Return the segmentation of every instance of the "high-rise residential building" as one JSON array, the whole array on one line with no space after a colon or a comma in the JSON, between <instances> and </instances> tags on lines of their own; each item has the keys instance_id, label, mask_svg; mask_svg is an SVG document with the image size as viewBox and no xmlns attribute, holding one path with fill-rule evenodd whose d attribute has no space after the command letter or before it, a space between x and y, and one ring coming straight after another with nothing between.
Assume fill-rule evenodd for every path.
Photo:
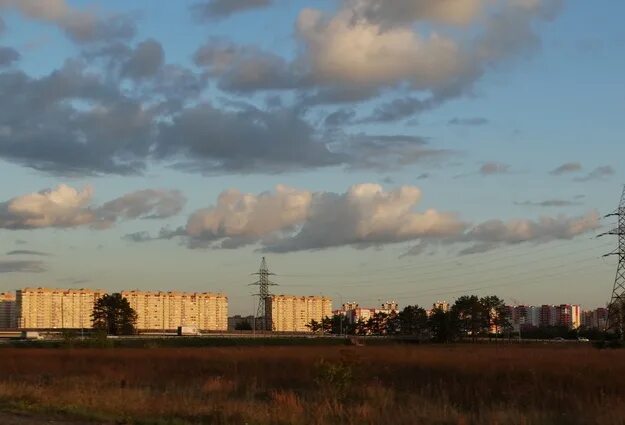
<instances>
[{"instance_id":1,"label":"high-rise residential building","mask_svg":"<svg viewBox=\"0 0 625 425\"><path fill-rule=\"evenodd\" d=\"M438 301L434 303L433 304L433 309L437 309L446 312L450 311L451 308L449 303L446 301Z\"/></svg>"},{"instance_id":2,"label":"high-rise residential building","mask_svg":"<svg viewBox=\"0 0 625 425\"><path fill-rule=\"evenodd\" d=\"M279 295L273 295L266 300L266 315L273 331L282 332L310 332L310 328L306 326L313 320L320 322L323 318L332 316L332 300L324 296L301 296Z\"/></svg>"},{"instance_id":3,"label":"high-rise residential building","mask_svg":"<svg viewBox=\"0 0 625 425\"><path fill-rule=\"evenodd\" d=\"M105 294L103 290L80 289L27 288L16 291L16 314L18 327L26 329L70 329L93 328L92 314L95 301Z\"/></svg>"},{"instance_id":4,"label":"high-rise residential building","mask_svg":"<svg viewBox=\"0 0 625 425\"><path fill-rule=\"evenodd\" d=\"M570 324L572 329L577 329L582 326L581 325L581 321L582 309L580 305L571 305L571 324Z\"/></svg>"},{"instance_id":5,"label":"high-rise residential building","mask_svg":"<svg viewBox=\"0 0 625 425\"><path fill-rule=\"evenodd\" d=\"M555 306L551 305L541 305L539 313L539 327L543 327L556 326L557 324L557 311Z\"/></svg>"},{"instance_id":6,"label":"high-rise residential building","mask_svg":"<svg viewBox=\"0 0 625 425\"><path fill-rule=\"evenodd\" d=\"M17 308L16 297L14 293L0 293L0 329L12 329L17 328L17 317L16 312Z\"/></svg>"},{"instance_id":7,"label":"high-rise residential building","mask_svg":"<svg viewBox=\"0 0 625 425\"><path fill-rule=\"evenodd\" d=\"M597 329L602 330L606 328L607 322L607 318L608 310L605 308L598 308L594 310L584 311L581 314L581 326L588 329Z\"/></svg>"},{"instance_id":8,"label":"high-rise residential building","mask_svg":"<svg viewBox=\"0 0 625 425\"><path fill-rule=\"evenodd\" d=\"M124 291L120 294L128 300L130 305L137 314L137 322L136 326L138 330L175 330L180 326L196 328L201 331L225 331L228 327L228 299L225 295L216 293L161 292L147 292L134 290L136 291Z\"/></svg>"},{"instance_id":9,"label":"high-rise residential building","mask_svg":"<svg viewBox=\"0 0 625 425\"><path fill-rule=\"evenodd\" d=\"M376 314L383 313L387 315L396 314L399 312L399 307L397 302L393 301L388 301L376 308L364 307L360 307L357 303L353 302L343 304L341 310L336 310L335 314L343 315L348 323L356 323L360 321L366 322Z\"/></svg>"},{"instance_id":10,"label":"high-rise residential building","mask_svg":"<svg viewBox=\"0 0 625 425\"><path fill-rule=\"evenodd\" d=\"M583 317L581 307L577 305L562 304L556 306L552 305L532 306L517 305L519 306L508 307L509 313L509 318L514 330L517 331L521 329L535 327L544 327L559 326L571 329L576 329L581 326Z\"/></svg>"}]
</instances>

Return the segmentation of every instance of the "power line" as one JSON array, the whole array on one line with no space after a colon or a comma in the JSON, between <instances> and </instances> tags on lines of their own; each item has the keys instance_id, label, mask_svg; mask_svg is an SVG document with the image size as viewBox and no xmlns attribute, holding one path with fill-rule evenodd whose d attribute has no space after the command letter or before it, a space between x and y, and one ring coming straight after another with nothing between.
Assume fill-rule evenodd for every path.
<instances>
[{"instance_id":1,"label":"power line","mask_svg":"<svg viewBox=\"0 0 625 425\"><path fill-rule=\"evenodd\" d=\"M469 255L460 257L449 258L436 261L424 262L419 262L414 264L401 266L391 267L377 268L370 270L366 270L354 271L349 273L325 274L321 273L299 274L281 274L282 277L305 278L327 278L351 276L362 274L369 276L378 273L383 273L387 279L389 275L389 270L395 271L410 270L416 269L420 271L426 269L438 267L450 264L455 264L469 257ZM498 256L497 254L507 249L503 248L495 253L491 253L481 261L470 263L470 266L485 264L506 259L523 257L558 248L571 245L572 240L565 243L557 244L547 244L543 247L533 248L529 251L519 253L514 252L507 256ZM587 246L579 249L570 253L580 252L588 250ZM508 249L519 248L516 246L512 247L507 247ZM440 272L436 271L428 274L437 274ZM482 256L486 253L480 253Z\"/></svg>"},{"instance_id":2,"label":"power line","mask_svg":"<svg viewBox=\"0 0 625 425\"><path fill-rule=\"evenodd\" d=\"M569 258L571 254L588 251L586 247L569 252L545 257L527 262L516 262L512 264L503 265L497 265L493 267L481 268L467 271L465 270L451 270L449 271L441 270L424 273L415 273L404 276L398 276L392 279L384 278L382 282L385 284L394 283L406 283L425 278L430 281L447 280L457 278L496 272L517 268L529 265L535 265L545 261L556 260L562 258ZM380 285L381 279L374 277L370 277L352 281L334 281L333 284L339 284L344 287L363 287Z\"/></svg>"}]
</instances>

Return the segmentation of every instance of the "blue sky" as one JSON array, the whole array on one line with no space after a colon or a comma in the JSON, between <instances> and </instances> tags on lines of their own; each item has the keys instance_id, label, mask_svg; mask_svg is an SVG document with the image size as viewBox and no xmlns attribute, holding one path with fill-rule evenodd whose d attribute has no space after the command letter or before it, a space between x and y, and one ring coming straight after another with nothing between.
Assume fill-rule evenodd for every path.
<instances>
[{"instance_id":1,"label":"blue sky","mask_svg":"<svg viewBox=\"0 0 625 425\"><path fill-rule=\"evenodd\" d=\"M615 240L594 238L613 223L600 217L615 209L625 177L619 159L624 153L622 112L625 106L625 32L620 21L625 4L611 0L602 7L582 0L455 0L442 5L432 0L326 0L322 1L258 0L132 1L0 0L0 292L28 285L130 289L221 291L229 294L232 314L252 312L251 282L261 256L266 255L282 294L328 294L337 302L354 300L366 305L392 299L422 305L468 293L500 295L511 303L579 303L588 307L603 306L609 296L616 264L600 255L615 248Z\"/></svg>"}]
</instances>

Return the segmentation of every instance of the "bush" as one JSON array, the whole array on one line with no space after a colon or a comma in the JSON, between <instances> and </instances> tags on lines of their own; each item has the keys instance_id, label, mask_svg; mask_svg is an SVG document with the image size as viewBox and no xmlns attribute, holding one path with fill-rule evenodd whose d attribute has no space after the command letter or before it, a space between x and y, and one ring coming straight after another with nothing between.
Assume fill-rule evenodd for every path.
<instances>
[{"instance_id":1,"label":"bush","mask_svg":"<svg viewBox=\"0 0 625 425\"><path fill-rule=\"evenodd\" d=\"M336 362L330 362L322 359L314 365L314 383L323 391L329 392L337 398L341 399L346 396L354 380L354 374L351 366L344 361Z\"/></svg>"}]
</instances>

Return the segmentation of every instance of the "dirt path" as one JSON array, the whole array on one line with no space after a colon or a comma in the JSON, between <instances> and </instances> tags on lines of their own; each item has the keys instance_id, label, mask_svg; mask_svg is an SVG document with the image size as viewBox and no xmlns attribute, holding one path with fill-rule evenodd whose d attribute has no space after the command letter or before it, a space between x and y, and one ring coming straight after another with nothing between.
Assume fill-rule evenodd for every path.
<instances>
[{"instance_id":1,"label":"dirt path","mask_svg":"<svg viewBox=\"0 0 625 425\"><path fill-rule=\"evenodd\" d=\"M98 423L87 421L62 419L58 417L47 417L44 415L40 415L25 413L17 413L0 411L0 424L5 425L105 425L102 423Z\"/></svg>"}]
</instances>

